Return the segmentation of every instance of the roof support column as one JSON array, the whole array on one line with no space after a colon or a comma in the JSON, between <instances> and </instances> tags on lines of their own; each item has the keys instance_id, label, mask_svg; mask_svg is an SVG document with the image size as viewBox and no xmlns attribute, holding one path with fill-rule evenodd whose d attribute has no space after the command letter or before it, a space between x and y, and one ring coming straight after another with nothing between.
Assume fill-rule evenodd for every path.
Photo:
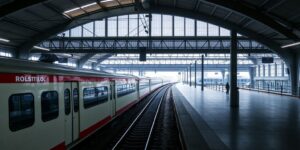
<instances>
[{"instance_id":1,"label":"roof support column","mask_svg":"<svg viewBox=\"0 0 300 150\"><path fill-rule=\"evenodd\" d=\"M152 35L152 13L147 14L149 15L149 19L148 17L149 21L149 26L148 24L149 30L148 28L149 42L148 49L152 49L152 37L151 39Z\"/></svg>"},{"instance_id":2,"label":"roof support column","mask_svg":"<svg viewBox=\"0 0 300 150\"><path fill-rule=\"evenodd\" d=\"M195 78L194 76L195 82L194 80L195 89L197 86L197 61L195 61L195 67L194 65L195 73L194 71Z\"/></svg>"},{"instance_id":3,"label":"roof support column","mask_svg":"<svg viewBox=\"0 0 300 150\"><path fill-rule=\"evenodd\" d=\"M19 59L23 59L27 60L30 56L30 51L28 50L16 50L15 53L15 58Z\"/></svg>"},{"instance_id":4,"label":"roof support column","mask_svg":"<svg viewBox=\"0 0 300 150\"><path fill-rule=\"evenodd\" d=\"M190 77L189 82L189 86L192 86L192 64L189 65L189 70L190 72L189 73Z\"/></svg>"},{"instance_id":5,"label":"roof support column","mask_svg":"<svg viewBox=\"0 0 300 150\"><path fill-rule=\"evenodd\" d=\"M300 52L298 55L298 64L297 62L298 66L298 76L297 74L298 80L298 95L300 98Z\"/></svg>"},{"instance_id":6,"label":"roof support column","mask_svg":"<svg viewBox=\"0 0 300 150\"><path fill-rule=\"evenodd\" d=\"M268 64L268 77L271 77L271 66L272 65Z\"/></svg>"},{"instance_id":7,"label":"roof support column","mask_svg":"<svg viewBox=\"0 0 300 150\"><path fill-rule=\"evenodd\" d=\"M94 61L91 65L93 70L97 70L97 65Z\"/></svg>"},{"instance_id":8,"label":"roof support column","mask_svg":"<svg viewBox=\"0 0 300 150\"><path fill-rule=\"evenodd\" d=\"M277 63L275 61L274 66L275 72L274 70L275 74L274 77L277 77Z\"/></svg>"},{"instance_id":9,"label":"roof support column","mask_svg":"<svg viewBox=\"0 0 300 150\"><path fill-rule=\"evenodd\" d=\"M265 70L266 70L265 67L267 67L263 64L262 63L263 73L263 77L266 77L266 73Z\"/></svg>"},{"instance_id":10,"label":"roof support column","mask_svg":"<svg viewBox=\"0 0 300 150\"><path fill-rule=\"evenodd\" d=\"M238 107L239 105L238 89L237 86L237 32L233 30L231 30L231 41L230 58L230 106L233 107Z\"/></svg>"},{"instance_id":11,"label":"roof support column","mask_svg":"<svg viewBox=\"0 0 300 150\"><path fill-rule=\"evenodd\" d=\"M202 55L201 58L201 91L205 90L204 89L204 55Z\"/></svg>"},{"instance_id":12,"label":"roof support column","mask_svg":"<svg viewBox=\"0 0 300 150\"><path fill-rule=\"evenodd\" d=\"M289 67L289 73L291 85L291 91L292 95L294 95L298 96L299 94L298 84L299 80L298 80L299 78L298 77L299 69L298 69L300 61L298 60L299 56L295 54L296 55L292 55L292 60L288 67Z\"/></svg>"},{"instance_id":13,"label":"roof support column","mask_svg":"<svg viewBox=\"0 0 300 150\"><path fill-rule=\"evenodd\" d=\"M260 71L261 65L257 65L258 69L258 75L256 76L260 77L261 73Z\"/></svg>"},{"instance_id":14,"label":"roof support column","mask_svg":"<svg viewBox=\"0 0 300 150\"><path fill-rule=\"evenodd\" d=\"M185 74L185 83L188 84L188 69L187 67Z\"/></svg>"},{"instance_id":15,"label":"roof support column","mask_svg":"<svg viewBox=\"0 0 300 150\"><path fill-rule=\"evenodd\" d=\"M189 74L189 66L187 69L187 84L189 85L190 80L189 82L190 79L189 78L190 75Z\"/></svg>"},{"instance_id":16,"label":"roof support column","mask_svg":"<svg viewBox=\"0 0 300 150\"><path fill-rule=\"evenodd\" d=\"M109 19L105 18L105 37L108 37L108 20Z\"/></svg>"},{"instance_id":17,"label":"roof support column","mask_svg":"<svg viewBox=\"0 0 300 150\"><path fill-rule=\"evenodd\" d=\"M254 79L256 72L256 68L254 67L249 67L249 71L250 81L250 87L248 88L254 88Z\"/></svg>"},{"instance_id":18,"label":"roof support column","mask_svg":"<svg viewBox=\"0 0 300 150\"><path fill-rule=\"evenodd\" d=\"M225 84L225 69L222 69L221 71L222 79L222 83Z\"/></svg>"},{"instance_id":19,"label":"roof support column","mask_svg":"<svg viewBox=\"0 0 300 150\"><path fill-rule=\"evenodd\" d=\"M285 66L283 61L281 64L281 77L284 77Z\"/></svg>"}]
</instances>

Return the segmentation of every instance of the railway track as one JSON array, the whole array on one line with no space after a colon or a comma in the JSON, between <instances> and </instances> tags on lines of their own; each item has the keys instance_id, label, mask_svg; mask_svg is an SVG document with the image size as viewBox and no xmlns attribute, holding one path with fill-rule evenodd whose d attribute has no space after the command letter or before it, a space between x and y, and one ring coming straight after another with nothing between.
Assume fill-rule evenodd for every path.
<instances>
[{"instance_id":1,"label":"railway track","mask_svg":"<svg viewBox=\"0 0 300 150\"><path fill-rule=\"evenodd\" d=\"M181 143L179 139L179 134L173 106L173 102L171 96L170 89L171 85L165 85L155 91L149 95L143 100L130 110L123 114L107 125L102 128L93 135L77 144L77 145L69 149L76 150L83 150L88 149L92 150L105 149L109 150L114 149L145 149L146 146L149 149L182 149ZM141 126L139 130L135 130L135 136L131 130L129 129L137 127L136 123L142 120L144 120L145 125ZM153 114L145 117L146 111ZM127 139L128 134L135 138L131 138ZM155 103L155 107L152 103ZM156 121L154 123L154 117ZM122 141L126 139L126 142ZM149 132L151 134L149 137Z\"/></svg>"},{"instance_id":2,"label":"railway track","mask_svg":"<svg viewBox=\"0 0 300 150\"><path fill-rule=\"evenodd\" d=\"M175 147L175 149L181 149L181 145L179 141L179 135L172 136L177 133L177 130L174 113L170 112L174 110L169 108L171 103L170 101L170 87L173 85L168 85L153 95L150 100L147 104L137 116L127 129L117 141L112 148L113 150L120 149L140 149L167 148ZM168 137L168 139L160 138L158 137ZM163 139L168 141L162 141ZM167 128L171 126L171 128Z\"/></svg>"}]
</instances>

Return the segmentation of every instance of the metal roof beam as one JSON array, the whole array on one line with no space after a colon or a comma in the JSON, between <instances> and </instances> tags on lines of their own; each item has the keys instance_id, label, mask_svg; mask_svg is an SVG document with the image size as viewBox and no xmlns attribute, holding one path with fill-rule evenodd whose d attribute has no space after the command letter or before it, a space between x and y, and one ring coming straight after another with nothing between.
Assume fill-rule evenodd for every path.
<instances>
[{"instance_id":1,"label":"metal roof beam","mask_svg":"<svg viewBox=\"0 0 300 150\"><path fill-rule=\"evenodd\" d=\"M230 40L230 36L196 36L198 37L192 36L173 36L175 37L169 36L155 36L151 37L151 40L176 40L180 41L189 40L195 41L196 40ZM130 40L134 41L135 40L149 40L149 37L144 37L140 36L142 37L65 37L64 40L73 41L89 41L87 40L94 41L103 41L101 40L110 41L115 41ZM241 36L237 37L238 40L243 40L254 41L254 40L247 37ZM60 37L53 37L48 40L50 41L54 41L58 40L59 41L63 39ZM285 39L277 38L279 39L277 40L287 40Z\"/></svg>"},{"instance_id":2,"label":"metal roof beam","mask_svg":"<svg viewBox=\"0 0 300 150\"><path fill-rule=\"evenodd\" d=\"M50 3L43 3L43 6L47 7L48 9L54 12L63 18L67 19L71 19L70 18L62 14L63 12L64 11L60 10L52 4Z\"/></svg>"},{"instance_id":3,"label":"metal roof beam","mask_svg":"<svg viewBox=\"0 0 300 150\"><path fill-rule=\"evenodd\" d=\"M105 54L100 57L98 59L96 64L94 64L95 66L96 67L105 60L113 56L113 54Z\"/></svg>"},{"instance_id":4,"label":"metal roof beam","mask_svg":"<svg viewBox=\"0 0 300 150\"><path fill-rule=\"evenodd\" d=\"M124 12L132 13L136 12L132 8L135 6L130 6L126 7L117 9L113 9L109 11L106 11L94 14L89 16L85 16L79 17L73 20L70 19L65 21L64 23L60 24L50 28L39 34L32 37L25 42L20 45L18 45L16 54L17 58L24 59L28 59L28 57L30 53L30 49L35 45L36 45L41 42L48 39L50 37L71 28L75 27L79 25L82 25L91 21L91 20L95 20L96 17L98 19L105 18L124 14ZM53 11L58 10L48 3L44 3L45 6L49 6L47 7ZM59 12L57 13L62 13L60 12Z\"/></svg>"},{"instance_id":5,"label":"metal roof beam","mask_svg":"<svg viewBox=\"0 0 300 150\"><path fill-rule=\"evenodd\" d=\"M164 14L178 15L204 21L210 23L229 29L233 29L244 35L265 45L281 56L285 61L289 60L290 55L287 51L283 51L280 47L280 44L273 39L268 38L258 34L249 29L244 28L239 26L234 23L227 21L222 20L219 18L214 16L210 16L206 14L199 12L190 11L185 9L176 8L162 7L156 6L158 7L152 7L148 10L142 11L139 13L159 13L164 12ZM128 14L137 13L132 7L126 7L118 9L114 9L107 11L93 14L89 16L85 16L79 17L75 20L58 29L56 27L49 29L51 32L44 33L40 35L35 36L34 41L32 39L25 44L26 48L22 44L20 48L24 49L28 54L33 45L33 41L35 43L39 43L48 38L52 35L57 34L66 30L88 22L92 19L96 18L99 19L113 16L122 15L126 12Z\"/></svg>"},{"instance_id":6,"label":"metal roof beam","mask_svg":"<svg viewBox=\"0 0 300 150\"><path fill-rule=\"evenodd\" d=\"M147 61L150 60L168 61L170 60L172 61L176 60L181 61L194 60L198 60L200 59L198 58L202 56L194 57L191 57L187 56L178 58L170 57L161 57L158 56L154 57L150 57L152 58L147 57ZM137 57L132 57L130 56L126 57L122 57L116 56L118 57L114 57L107 59L110 61L115 61L122 60L126 61L131 60L139 60L139 58ZM206 57L205 60L212 60L221 61L219 60L224 61L230 61L230 59L228 56L227 58L223 57ZM238 57L238 60L250 60L250 58ZM255 59L257 59L256 57Z\"/></svg>"},{"instance_id":7,"label":"metal roof beam","mask_svg":"<svg viewBox=\"0 0 300 150\"><path fill-rule=\"evenodd\" d=\"M37 13L32 11L28 9L24 11L26 11L26 12L36 17L42 19L40 20L45 20L49 21L49 19L44 17L39 14L37 14Z\"/></svg>"},{"instance_id":8,"label":"metal roof beam","mask_svg":"<svg viewBox=\"0 0 300 150\"><path fill-rule=\"evenodd\" d=\"M138 54L142 51L139 49L53 49L49 51L35 50L31 50L31 53L99 53L97 54L104 53L125 54ZM166 54L176 54L180 53L185 54L191 53L189 54L200 53L210 53L214 54L219 53L230 53L230 49L147 49L146 53L148 53L155 54L153 53L161 54L165 53ZM273 53L273 52L267 49L240 49L239 48L238 53Z\"/></svg>"},{"instance_id":9,"label":"metal roof beam","mask_svg":"<svg viewBox=\"0 0 300 150\"><path fill-rule=\"evenodd\" d=\"M0 19L7 15L23 9L37 4L41 3L45 1L48 1L46 0L14 0L13 2L9 3L7 3L7 4L0 7Z\"/></svg>"},{"instance_id":10,"label":"metal roof beam","mask_svg":"<svg viewBox=\"0 0 300 150\"><path fill-rule=\"evenodd\" d=\"M199 9L201 2L201 0L197 0L197 2L193 10L196 11Z\"/></svg>"},{"instance_id":11,"label":"metal roof beam","mask_svg":"<svg viewBox=\"0 0 300 150\"><path fill-rule=\"evenodd\" d=\"M177 0L173 0L173 7L176 7L177 3Z\"/></svg>"},{"instance_id":12,"label":"metal roof beam","mask_svg":"<svg viewBox=\"0 0 300 150\"><path fill-rule=\"evenodd\" d=\"M129 68L133 70L143 68L143 70L154 70L152 69L161 70L181 70L185 68L187 68L188 64L103 64L103 68L106 69L114 68L119 69L127 69ZM205 70L217 70L227 68L229 67L229 64L205 64L204 66ZM252 64L238 64L238 70L241 71L248 71L249 67L254 65ZM198 65L197 69L198 67L199 69L202 68Z\"/></svg>"},{"instance_id":13,"label":"metal roof beam","mask_svg":"<svg viewBox=\"0 0 300 150\"><path fill-rule=\"evenodd\" d=\"M90 53L88 54L87 54L82 57L78 60L78 68L82 68L89 59L96 55L97 54Z\"/></svg>"},{"instance_id":14,"label":"metal roof beam","mask_svg":"<svg viewBox=\"0 0 300 150\"><path fill-rule=\"evenodd\" d=\"M23 59L28 59L30 52L30 48L31 50L33 46L36 45L41 42L41 41L46 39L64 30L66 26L68 26L71 22L72 21L68 21L66 22L58 25L48 30L46 30L38 35L35 36L30 39L30 41L26 41L28 42L22 44L18 47L16 49L16 58Z\"/></svg>"},{"instance_id":15,"label":"metal roof beam","mask_svg":"<svg viewBox=\"0 0 300 150\"><path fill-rule=\"evenodd\" d=\"M21 22L15 19L6 17L2 19L4 20L4 21L17 26L24 28L28 30L29 30L39 33L41 32L41 30L35 27L33 27L24 23Z\"/></svg>"},{"instance_id":16,"label":"metal roof beam","mask_svg":"<svg viewBox=\"0 0 300 150\"><path fill-rule=\"evenodd\" d=\"M300 38L295 34L291 31L293 30L288 29L284 26L277 22L267 15L253 8L251 8L242 3L243 2L232 0L221 1L219 0L203 0L201 1L206 2L212 4L235 11L235 12L249 17L250 18L254 19L257 21L262 23L276 31L289 38L293 40L296 40Z\"/></svg>"}]
</instances>

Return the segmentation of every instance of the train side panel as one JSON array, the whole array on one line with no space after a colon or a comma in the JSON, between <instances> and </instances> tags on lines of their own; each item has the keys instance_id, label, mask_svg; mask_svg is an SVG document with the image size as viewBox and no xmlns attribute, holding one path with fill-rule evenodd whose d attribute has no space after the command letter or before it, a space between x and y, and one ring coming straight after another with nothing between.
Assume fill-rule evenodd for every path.
<instances>
[{"instance_id":1,"label":"train side panel","mask_svg":"<svg viewBox=\"0 0 300 150\"><path fill-rule=\"evenodd\" d=\"M0 109L1 113L0 122L2 122L0 128L0 134L1 132L0 141L1 149L50 149L54 147L59 144L64 142L64 107L58 107L58 115L50 115L46 113L42 116L41 100L42 94L49 91L53 91L57 92L58 99L63 99L63 94L59 91L63 91L62 86L63 83L7 83L3 84L0 84L1 97L0 106L5 106ZM58 101L58 106L63 106L63 101ZM25 102L26 101L30 102L33 101L33 107L31 103L22 103L21 101ZM11 111L15 109L23 110L21 111ZM33 120L29 119L33 117Z\"/></svg>"},{"instance_id":2,"label":"train side panel","mask_svg":"<svg viewBox=\"0 0 300 150\"><path fill-rule=\"evenodd\" d=\"M159 78L154 78L150 80L150 83L151 91L154 90L163 85L163 80Z\"/></svg>"},{"instance_id":3,"label":"train side panel","mask_svg":"<svg viewBox=\"0 0 300 150\"><path fill-rule=\"evenodd\" d=\"M139 94L141 99L143 97L150 92L150 79L140 79L139 82Z\"/></svg>"},{"instance_id":4,"label":"train side panel","mask_svg":"<svg viewBox=\"0 0 300 150\"><path fill-rule=\"evenodd\" d=\"M111 108L112 110L111 104L109 87L110 85L109 80L101 82L82 82L79 84L80 92L80 138L82 138L88 135L92 132L106 123L111 119ZM98 100L97 99L96 95L99 95ZM99 90L96 89L98 88ZM98 102L93 102L96 101Z\"/></svg>"},{"instance_id":5,"label":"train side panel","mask_svg":"<svg viewBox=\"0 0 300 150\"><path fill-rule=\"evenodd\" d=\"M137 82L137 80L133 79L128 79L127 81L125 80L117 80L116 83L116 90L117 88L116 97L117 97L116 102L116 115L118 115L122 113L128 109L137 102L138 98Z\"/></svg>"},{"instance_id":6,"label":"train side panel","mask_svg":"<svg viewBox=\"0 0 300 150\"><path fill-rule=\"evenodd\" d=\"M2 122L0 128L0 149L65 149L70 142L66 142L66 132L69 126L65 126L67 117L66 110L66 95L65 91L68 84L72 83L71 93L73 93L73 82L78 88L77 97L79 101L78 117L79 137L81 139L89 135L100 127L109 122L114 116L114 114L119 115L127 110L136 103L139 99L158 87L162 86L162 80L158 79L153 80L147 79L142 79L140 83L136 78L108 78L94 77L91 82L90 78L71 76L48 76L48 80L41 83L19 83L14 82L10 83L0 83L1 98L0 105L0 122ZM113 80L115 83L115 93L116 101L111 100L111 84ZM73 97L71 100L71 112L75 109ZM27 75L32 78L40 76L38 75ZM14 77L9 80L17 79ZM39 75L42 76L47 76L47 75Z\"/></svg>"}]
</instances>

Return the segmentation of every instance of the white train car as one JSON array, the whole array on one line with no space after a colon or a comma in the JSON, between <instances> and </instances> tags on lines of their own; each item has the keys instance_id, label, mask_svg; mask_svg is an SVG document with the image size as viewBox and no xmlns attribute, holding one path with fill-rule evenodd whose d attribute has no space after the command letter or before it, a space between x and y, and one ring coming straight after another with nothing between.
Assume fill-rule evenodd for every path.
<instances>
[{"instance_id":1,"label":"white train car","mask_svg":"<svg viewBox=\"0 0 300 150\"><path fill-rule=\"evenodd\" d=\"M159 78L151 78L150 81L150 90L154 90L158 88L159 87L164 84L163 79Z\"/></svg>"},{"instance_id":2,"label":"white train car","mask_svg":"<svg viewBox=\"0 0 300 150\"><path fill-rule=\"evenodd\" d=\"M147 78L140 79L134 76L115 75L102 72L84 71L80 71L64 67L60 67L50 64L8 59L2 59L0 65L0 89L1 93L0 110L1 114L0 119L1 124L0 129L0 149L21 149L25 150L40 149L66 149L68 145L73 143L88 136L120 114L127 110L151 91L164 84L163 83L154 82Z\"/></svg>"}]
</instances>

